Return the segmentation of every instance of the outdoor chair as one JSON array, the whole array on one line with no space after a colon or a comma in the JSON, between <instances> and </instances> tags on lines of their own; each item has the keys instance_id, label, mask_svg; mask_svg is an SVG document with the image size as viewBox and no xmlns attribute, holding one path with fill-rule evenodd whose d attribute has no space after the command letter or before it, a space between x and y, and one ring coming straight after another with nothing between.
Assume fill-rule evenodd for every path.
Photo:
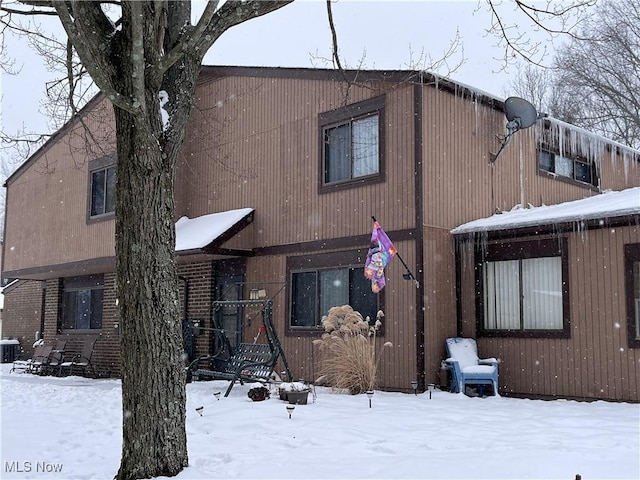
<instances>
[{"instance_id":1,"label":"outdoor chair","mask_svg":"<svg viewBox=\"0 0 640 480\"><path fill-rule=\"evenodd\" d=\"M10 373L14 372L29 373L31 368L34 361L39 361L42 359L45 352L45 347L44 343L39 343L41 344L36 345L32 357L28 359L19 359L14 361L11 368Z\"/></svg>"},{"instance_id":2,"label":"outdoor chair","mask_svg":"<svg viewBox=\"0 0 640 480\"><path fill-rule=\"evenodd\" d=\"M60 369L60 364L62 363L65 352L65 349L67 341L65 340L58 340L55 347L46 359L41 365L39 373L42 375L48 375L57 374Z\"/></svg>"},{"instance_id":3,"label":"outdoor chair","mask_svg":"<svg viewBox=\"0 0 640 480\"><path fill-rule=\"evenodd\" d=\"M42 350L40 354L36 356L35 353L26 373L39 374L44 364L47 360L53 349L53 345L45 345Z\"/></svg>"},{"instance_id":4,"label":"outdoor chair","mask_svg":"<svg viewBox=\"0 0 640 480\"><path fill-rule=\"evenodd\" d=\"M445 361L451 370L451 386L450 391L453 393L465 393L467 384L480 386L480 395L483 396L485 385L491 385L494 395L498 395L498 363L495 358L479 359L477 351L477 345L475 340L470 338L448 338L446 341L447 352L449 357Z\"/></svg>"},{"instance_id":5,"label":"outdoor chair","mask_svg":"<svg viewBox=\"0 0 640 480\"><path fill-rule=\"evenodd\" d=\"M77 373L83 376L87 373L87 370L92 369L91 363L91 359L97 338L91 338L86 340L85 340L82 351L81 353L69 354L65 354L62 359L59 366L59 375L71 375Z\"/></svg>"}]
</instances>

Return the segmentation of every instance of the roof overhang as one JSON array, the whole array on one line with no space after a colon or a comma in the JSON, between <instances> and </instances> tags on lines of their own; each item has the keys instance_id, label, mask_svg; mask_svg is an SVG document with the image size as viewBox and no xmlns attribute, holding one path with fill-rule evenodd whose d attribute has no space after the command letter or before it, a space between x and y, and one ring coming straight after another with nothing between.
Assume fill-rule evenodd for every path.
<instances>
[{"instance_id":1,"label":"roof overhang","mask_svg":"<svg viewBox=\"0 0 640 480\"><path fill-rule=\"evenodd\" d=\"M605 228L618 225L640 224L640 187L634 187L622 191L608 192L579 200L566 202L555 205L526 208L517 207L510 211L475 220L459 226L450 231L459 240L478 238L499 238L568 231L580 231L597 228Z\"/></svg>"},{"instance_id":2,"label":"roof overhang","mask_svg":"<svg viewBox=\"0 0 640 480\"><path fill-rule=\"evenodd\" d=\"M237 247L224 245L253 222L255 210L251 208L243 208L210 214L194 218L182 217L176 222L176 255L219 255L250 256L254 254L253 249L245 246Z\"/></svg>"},{"instance_id":3,"label":"roof overhang","mask_svg":"<svg viewBox=\"0 0 640 480\"><path fill-rule=\"evenodd\" d=\"M251 208L238 209L205 215L191 219L187 217L180 218L176 223L176 255L180 263L203 261L230 256L251 256L255 254L254 249L246 246L247 242L237 241L230 246L226 244L253 222L255 210ZM1 272L4 279L44 280L63 277L94 274L114 271L116 266L116 258L114 256L70 262L61 264L37 266Z\"/></svg>"}]
</instances>

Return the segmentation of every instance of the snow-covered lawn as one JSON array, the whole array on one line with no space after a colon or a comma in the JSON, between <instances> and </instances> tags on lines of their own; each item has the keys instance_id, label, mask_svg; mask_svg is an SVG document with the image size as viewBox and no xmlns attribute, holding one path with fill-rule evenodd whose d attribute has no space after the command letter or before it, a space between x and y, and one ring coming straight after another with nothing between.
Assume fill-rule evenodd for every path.
<instances>
[{"instance_id":1,"label":"snow-covered lawn","mask_svg":"<svg viewBox=\"0 0 640 480\"><path fill-rule=\"evenodd\" d=\"M188 384L187 427L190 465L176 479L246 478L255 479L311 478L320 479L396 479L407 478L434 479L574 479L577 473L584 479L640 479L640 405L608 402L538 401L507 398L469 398L464 395L435 391L430 399L428 394L415 395L375 391L370 409L367 397L336 394L318 387L316 402L296 407L290 420L283 402L274 394L264 402L252 402L247 396L248 386L235 385L229 397L216 400L213 393L225 389L227 382L202 382ZM118 470L121 445L121 383L117 380L91 380L78 377L56 378L9 373L10 365L0 365L2 444L0 477L10 479L111 479ZM195 409L204 406L202 417Z\"/></svg>"}]
</instances>

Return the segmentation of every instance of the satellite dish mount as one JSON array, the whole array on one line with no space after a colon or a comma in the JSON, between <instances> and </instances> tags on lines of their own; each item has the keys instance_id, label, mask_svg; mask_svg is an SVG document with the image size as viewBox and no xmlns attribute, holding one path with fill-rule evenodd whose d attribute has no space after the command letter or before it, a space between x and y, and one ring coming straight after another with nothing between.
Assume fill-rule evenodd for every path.
<instances>
[{"instance_id":1,"label":"satellite dish mount","mask_svg":"<svg viewBox=\"0 0 640 480\"><path fill-rule=\"evenodd\" d=\"M517 131L531 127L538 119L546 116L546 114L538 115L535 107L527 101L518 97L508 97L504 103L504 112L508 122L506 126L507 133L498 152L494 156L492 153L492 163L496 161L499 156L509 143L512 137Z\"/></svg>"}]
</instances>

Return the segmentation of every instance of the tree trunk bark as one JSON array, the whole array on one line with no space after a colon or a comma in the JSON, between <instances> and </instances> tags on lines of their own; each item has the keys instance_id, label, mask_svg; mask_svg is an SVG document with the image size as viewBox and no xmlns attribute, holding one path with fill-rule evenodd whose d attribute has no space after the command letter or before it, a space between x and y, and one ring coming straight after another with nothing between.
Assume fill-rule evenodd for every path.
<instances>
[{"instance_id":1,"label":"tree trunk bark","mask_svg":"<svg viewBox=\"0 0 640 480\"><path fill-rule=\"evenodd\" d=\"M186 404L185 376L182 357L182 336L176 265L175 261L174 188L175 154L166 155L157 139L161 127L152 115L136 116L115 107L118 155L116 213L117 296L120 308L121 336L123 422L123 452L117 479L122 480L177 475L188 463L185 426Z\"/></svg>"}]
</instances>

